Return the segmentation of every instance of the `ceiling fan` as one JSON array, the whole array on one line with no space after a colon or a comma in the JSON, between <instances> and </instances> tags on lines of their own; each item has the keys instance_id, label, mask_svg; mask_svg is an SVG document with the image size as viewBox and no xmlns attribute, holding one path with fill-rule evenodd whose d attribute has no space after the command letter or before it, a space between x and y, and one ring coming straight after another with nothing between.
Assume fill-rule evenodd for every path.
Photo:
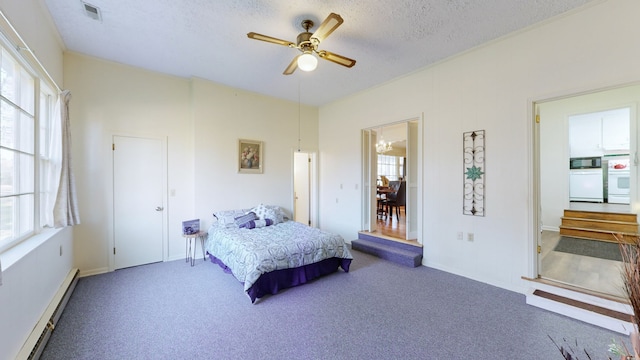
<instances>
[{"instance_id":1,"label":"ceiling fan","mask_svg":"<svg viewBox=\"0 0 640 360\"><path fill-rule=\"evenodd\" d=\"M308 31L314 26L313 20L303 20L301 26L305 31L300 33L297 37L297 43L292 42L252 32L246 35L251 39L259 40L298 49L302 54L297 55L283 72L284 75L291 75L298 67L304 71L311 71L315 69L317 64L317 60L313 55L314 52L321 58L344 66L350 68L354 66L357 61L325 50L318 50L319 44L341 25L344 21L339 14L331 13L313 34Z\"/></svg>"}]
</instances>

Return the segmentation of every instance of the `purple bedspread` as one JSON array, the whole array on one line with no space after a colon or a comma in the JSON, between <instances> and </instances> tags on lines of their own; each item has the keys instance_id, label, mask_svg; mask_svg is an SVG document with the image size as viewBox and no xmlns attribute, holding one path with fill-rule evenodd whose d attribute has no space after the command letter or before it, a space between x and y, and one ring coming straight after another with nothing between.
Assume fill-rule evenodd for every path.
<instances>
[{"instance_id":1,"label":"purple bedspread","mask_svg":"<svg viewBox=\"0 0 640 360\"><path fill-rule=\"evenodd\" d=\"M282 269L263 274L260 277L247 292L253 304L256 299L268 294L276 294L279 290L304 284L322 276L335 272L340 266L345 272L349 272L350 263L353 260L333 257L316 263L290 269ZM231 273L231 270L220 260L213 255L209 254L211 261L217 264L227 273Z\"/></svg>"}]
</instances>

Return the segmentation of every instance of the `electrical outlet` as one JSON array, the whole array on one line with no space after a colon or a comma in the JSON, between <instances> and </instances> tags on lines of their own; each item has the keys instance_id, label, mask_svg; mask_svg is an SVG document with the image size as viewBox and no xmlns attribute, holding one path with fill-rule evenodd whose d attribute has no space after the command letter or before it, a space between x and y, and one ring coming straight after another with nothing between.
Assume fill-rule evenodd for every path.
<instances>
[{"instance_id":1,"label":"electrical outlet","mask_svg":"<svg viewBox=\"0 0 640 360\"><path fill-rule=\"evenodd\" d=\"M339 198L336 198L336 203L339 203Z\"/></svg>"},{"instance_id":2,"label":"electrical outlet","mask_svg":"<svg viewBox=\"0 0 640 360\"><path fill-rule=\"evenodd\" d=\"M463 239L463 232L458 232L457 235L457 240L462 241Z\"/></svg>"},{"instance_id":3,"label":"electrical outlet","mask_svg":"<svg viewBox=\"0 0 640 360\"><path fill-rule=\"evenodd\" d=\"M474 234L472 233L468 233L467 236L467 240L471 242L474 241Z\"/></svg>"}]
</instances>

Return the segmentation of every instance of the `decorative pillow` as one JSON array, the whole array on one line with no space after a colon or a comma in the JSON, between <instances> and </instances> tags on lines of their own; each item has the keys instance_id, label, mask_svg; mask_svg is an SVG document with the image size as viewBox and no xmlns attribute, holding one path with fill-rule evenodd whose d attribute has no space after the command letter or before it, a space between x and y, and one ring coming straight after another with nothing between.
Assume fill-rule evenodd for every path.
<instances>
[{"instance_id":1,"label":"decorative pillow","mask_svg":"<svg viewBox=\"0 0 640 360\"><path fill-rule=\"evenodd\" d=\"M245 227L242 225L244 225L248 222L253 220L257 220L256 214L252 212L249 212L241 216L235 218L235 224L239 227Z\"/></svg>"},{"instance_id":2,"label":"decorative pillow","mask_svg":"<svg viewBox=\"0 0 640 360\"><path fill-rule=\"evenodd\" d=\"M250 210L255 213L259 220L271 219L275 225L276 224L278 223L276 214L275 213L272 209L262 204L261 204L256 207Z\"/></svg>"},{"instance_id":3,"label":"decorative pillow","mask_svg":"<svg viewBox=\"0 0 640 360\"><path fill-rule=\"evenodd\" d=\"M268 210L266 206L261 203L262 204L260 204L252 209L251 208L251 212L254 212L257 217L257 218L261 220L266 218Z\"/></svg>"},{"instance_id":4,"label":"decorative pillow","mask_svg":"<svg viewBox=\"0 0 640 360\"><path fill-rule=\"evenodd\" d=\"M275 215L274 221L275 219L275 223L281 223L285 221L285 219L289 219L288 218L283 210L279 206L267 205L267 209L272 209Z\"/></svg>"},{"instance_id":5,"label":"decorative pillow","mask_svg":"<svg viewBox=\"0 0 640 360\"><path fill-rule=\"evenodd\" d=\"M273 221L272 220L267 218L268 219L260 220L251 220L247 222L240 226L238 227L243 228L251 229L255 228L259 228L267 226L273 225Z\"/></svg>"}]
</instances>

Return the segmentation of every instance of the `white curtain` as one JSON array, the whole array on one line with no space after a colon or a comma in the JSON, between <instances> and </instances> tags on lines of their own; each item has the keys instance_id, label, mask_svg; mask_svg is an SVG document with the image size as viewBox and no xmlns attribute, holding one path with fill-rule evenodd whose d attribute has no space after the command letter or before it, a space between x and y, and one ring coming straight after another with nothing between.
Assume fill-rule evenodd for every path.
<instances>
[{"instance_id":1,"label":"white curtain","mask_svg":"<svg viewBox=\"0 0 640 360\"><path fill-rule=\"evenodd\" d=\"M62 163L62 143L61 94L57 99L52 113L52 117L49 130L49 147L44 152L45 161L42 168L42 176L43 182L41 186L42 199L41 214L41 226L54 227L54 208L60 182L60 178Z\"/></svg>"},{"instance_id":2,"label":"white curtain","mask_svg":"<svg viewBox=\"0 0 640 360\"><path fill-rule=\"evenodd\" d=\"M68 106L71 95L69 90L65 90L60 94L59 105L61 137L61 164L58 189L53 210L53 221L56 228L76 225L80 223L79 213L77 203L75 185L75 181L72 170L71 145L71 136Z\"/></svg>"}]
</instances>

